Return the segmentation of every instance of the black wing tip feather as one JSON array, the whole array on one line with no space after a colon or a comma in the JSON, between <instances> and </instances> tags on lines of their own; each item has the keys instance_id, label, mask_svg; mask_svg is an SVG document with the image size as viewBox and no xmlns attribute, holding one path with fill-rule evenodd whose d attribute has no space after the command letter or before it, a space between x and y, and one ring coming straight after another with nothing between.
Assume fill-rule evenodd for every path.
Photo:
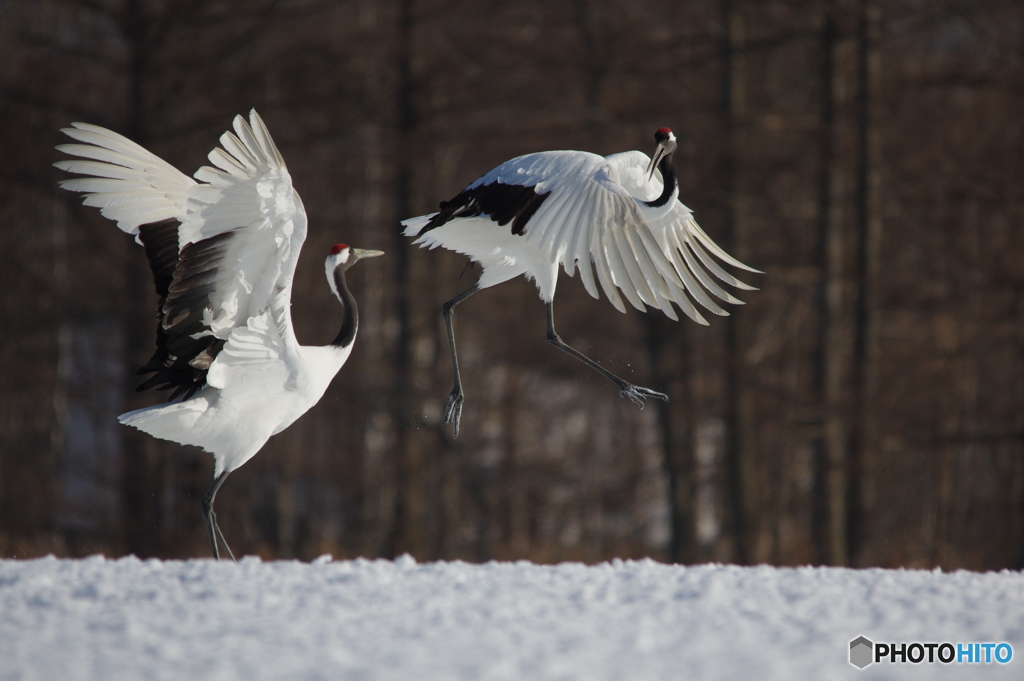
<instances>
[{"instance_id":1,"label":"black wing tip feather","mask_svg":"<svg viewBox=\"0 0 1024 681\"><path fill-rule=\"evenodd\" d=\"M537 193L535 186L515 185L494 182L464 190L451 200L440 203L440 210L420 231L418 236L458 218L478 217L485 214L502 226L512 223L512 234L523 235L527 223L548 197L551 192Z\"/></svg>"},{"instance_id":2,"label":"black wing tip feather","mask_svg":"<svg viewBox=\"0 0 1024 681\"><path fill-rule=\"evenodd\" d=\"M226 341L211 335L203 320L203 313L216 286L217 274L228 242L235 234L234 230L197 242L187 244L178 252L178 222L171 220L140 227L140 235L153 275L158 297L156 351L148 362L138 371L139 375L153 374L135 389L139 392L150 389L172 390L166 400L187 399L205 386L209 368Z\"/></svg>"},{"instance_id":3,"label":"black wing tip feather","mask_svg":"<svg viewBox=\"0 0 1024 681\"><path fill-rule=\"evenodd\" d=\"M175 268L178 262L178 232L179 222L170 219L159 222L141 225L139 229L139 238L143 245L154 279L157 295L162 299L166 296L172 281Z\"/></svg>"}]
</instances>

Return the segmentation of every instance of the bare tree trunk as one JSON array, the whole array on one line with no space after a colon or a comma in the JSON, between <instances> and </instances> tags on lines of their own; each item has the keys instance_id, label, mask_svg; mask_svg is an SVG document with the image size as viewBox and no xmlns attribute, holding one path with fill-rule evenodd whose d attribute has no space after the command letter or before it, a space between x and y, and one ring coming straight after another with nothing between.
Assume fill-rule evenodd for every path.
<instances>
[{"instance_id":1,"label":"bare tree trunk","mask_svg":"<svg viewBox=\"0 0 1024 681\"><path fill-rule=\"evenodd\" d=\"M410 289L412 285L410 255L406 240L396 228L396 236L392 250L396 259L395 270L396 312L398 319L398 338L395 350L396 361L392 403L394 411L393 423L397 429L395 472L396 476L396 490L392 532L383 553L392 557L405 552L414 552L417 546L418 486L420 482L420 458L411 428L414 411L412 396L415 384L412 352L413 318L410 301L414 297ZM398 117L395 205L398 218L412 215L413 165L412 147L418 120L414 100L416 87L413 66L415 8L413 0L399 0L397 46L398 87L397 100Z\"/></svg>"},{"instance_id":2,"label":"bare tree trunk","mask_svg":"<svg viewBox=\"0 0 1024 681\"><path fill-rule=\"evenodd\" d=\"M671 403L655 399L649 407L654 408L661 450L661 467L665 477L669 511L669 543L667 549L667 559L673 563L691 563L697 559L694 509L696 492L693 450L693 437L689 423L690 396L682 393L691 385L687 364L691 351L685 332L680 334L671 323L651 313L645 320L647 335L647 349L653 370L650 385L653 389L670 394ZM682 380L665 380L666 376L678 376Z\"/></svg>"},{"instance_id":3,"label":"bare tree trunk","mask_svg":"<svg viewBox=\"0 0 1024 681\"><path fill-rule=\"evenodd\" d=\"M846 526L846 506L847 412L844 406L850 402L846 394L849 349L846 342L850 337L845 302L845 244L850 201L855 159L848 157L847 102L842 101L842 92L853 92L853 88L843 88L845 47L843 15L845 8L834 2L825 6L821 21L821 157L818 217L819 260L821 271L818 288L819 308L819 344L816 382L823 408L823 429L817 444L818 451L815 480L818 488L814 527L817 562L841 566L847 563Z\"/></svg>"},{"instance_id":4,"label":"bare tree trunk","mask_svg":"<svg viewBox=\"0 0 1024 681\"><path fill-rule=\"evenodd\" d=\"M150 436L128 427L124 434L121 466L122 520L124 550L142 557L157 555L161 548L161 492L158 447ZM128 365L126 393L133 396L125 404L125 411L148 406L153 400L134 395L138 377L133 370L145 363L153 349L153 312L148 309L152 284L145 258L134 252L123 258L127 264L125 315L124 319L125 349ZM129 45L127 137L146 147L148 135L148 117L146 84L150 75L150 64L153 18L148 15L145 0L128 0L125 7L123 31ZM124 248L134 249L136 245L124 238Z\"/></svg>"},{"instance_id":5,"label":"bare tree trunk","mask_svg":"<svg viewBox=\"0 0 1024 681\"><path fill-rule=\"evenodd\" d=\"M603 150L606 122L606 114L602 106L602 96L609 67L610 51L608 30L609 8L606 0L575 0L574 5L577 27L583 46L586 61L583 66L586 80L585 95L586 121L593 150Z\"/></svg>"},{"instance_id":6,"label":"bare tree trunk","mask_svg":"<svg viewBox=\"0 0 1024 681\"><path fill-rule=\"evenodd\" d=\"M857 291L853 359L853 365L856 372L855 427L851 433L851 456L847 495L850 501L847 516L848 558L850 565L858 565L857 555L862 545L866 522L873 504L873 451L877 443L876 422L873 407L877 391L878 345L878 305L879 256L882 224L878 206L878 131L872 123L872 83L874 74L878 74L877 49L872 47L877 41L878 10L872 0L859 0L857 26L857 89L856 116L857 138L857 176L855 188L857 212L857 250L856 271Z\"/></svg>"},{"instance_id":7,"label":"bare tree trunk","mask_svg":"<svg viewBox=\"0 0 1024 681\"><path fill-rule=\"evenodd\" d=\"M727 425L726 464L728 471L729 502L734 540L734 559L739 564L748 564L752 557L752 518L754 499L754 451L751 440L751 397L742 384L743 361L742 356L744 330L740 316L730 316L726 321L726 342L728 348L726 390L727 409L726 420ZM726 122L727 150L728 159L725 170L726 206L723 246L742 260L742 225L744 218L744 199L742 177L739 163L744 146L745 104L745 31L741 0L723 0L721 7L723 31L722 50L723 55L722 86L723 117Z\"/></svg>"}]
</instances>

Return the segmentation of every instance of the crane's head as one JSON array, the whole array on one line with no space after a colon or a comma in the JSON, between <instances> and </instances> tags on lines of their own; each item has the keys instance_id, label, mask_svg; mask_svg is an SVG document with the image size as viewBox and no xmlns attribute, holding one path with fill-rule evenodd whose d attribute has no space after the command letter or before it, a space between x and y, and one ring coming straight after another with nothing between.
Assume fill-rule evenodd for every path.
<instances>
[{"instance_id":1,"label":"crane's head","mask_svg":"<svg viewBox=\"0 0 1024 681\"><path fill-rule=\"evenodd\" d=\"M330 253L327 259L327 269L329 273L340 266L349 267L357 261L364 258L375 257L384 255L384 251L358 249L345 244L336 244L330 248Z\"/></svg>"},{"instance_id":2,"label":"crane's head","mask_svg":"<svg viewBox=\"0 0 1024 681\"><path fill-rule=\"evenodd\" d=\"M677 147L676 138L670 129L666 127L662 127L655 132L654 137L656 145L655 150L647 169L647 176L648 182L653 176L653 172L658 166L662 159L674 153Z\"/></svg>"},{"instance_id":3,"label":"crane's head","mask_svg":"<svg viewBox=\"0 0 1024 681\"><path fill-rule=\"evenodd\" d=\"M339 287L347 289L344 275L348 268L360 259L384 255L383 251L357 249L345 244L336 244L330 248L330 252L325 262L325 269L327 278L332 291L340 300Z\"/></svg>"}]
</instances>

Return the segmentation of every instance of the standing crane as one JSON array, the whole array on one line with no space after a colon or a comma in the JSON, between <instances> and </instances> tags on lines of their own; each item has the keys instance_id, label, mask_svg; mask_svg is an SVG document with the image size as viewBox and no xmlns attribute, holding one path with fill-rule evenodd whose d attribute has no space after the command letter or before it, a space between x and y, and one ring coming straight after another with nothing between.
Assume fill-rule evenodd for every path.
<instances>
[{"instance_id":1,"label":"standing crane","mask_svg":"<svg viewBox=\"0 0 1024 681\"><path fill-rule=\"evenodd\" d=\"M284 430L321 399L329 384L350 355L358 326L357 304L346 283L346 271L357 261L384 253L336 244L325 261L327 282L343 308L342 326L332 344L322 347L299 346L292 325L290 309L294 271L307 231L307 218L284 161L259 115L252 109L248 123L239 115L208 157L215 167L201 167L193 180L134 142L105 128L78 122L62 131L79 143L59 145L58 150L79 158L54 163L60 169L88 177L61 181L62 188L86 194L83 204L96 207L143 246L153 274L158 296L156 353L138 373L151 375L137 389L170 390L168 403L121 414L119 421L161 439L201 447L215 457L214 481L201 503L213 555L220 559L220 547L234 559L213 512L214 497L229 474L254 456L271 436Z\"/></svg>"},{"instance_id":2,"label":"standing crane","mask_svg":"<svg viewBox=\"0 0 1024 681\"><path fill-rule=\"evenodd\" d=\"M442 247L468 256L483 267L477 283L441 306L450 346L454 378L443 421L458 435L464 398L452 320L455 307L478 291L522 275L535 281L547 310L547 338L550 343L594 369L617 385L621 394L642 408L647 398L669 399L665 394L627 382L564 342L555 331L552 305L560 265L571 278L578 267L585 289L595 298L599 297L591 265L610 302L621 312L626 312L618 288L635 308L646 312L645 304L662 310L671 319L678 320L672 302L697 323L708 324L686 294L715 314L728 315L707 293L731 304L743 304L709 277L708 271L727 284L743 290L756 290L725 271L710 255L733 266L757 273L719 248L694 221L691 211L678 200L679 187L671 159L678 145L670 128L657 129L653 159L638 150L603 157L582 151L552 151L529 154L504 162L466 187L450 201L441 202L439 212L402 221L404 233L422 247Z\"/></svg>"}]
</instances>

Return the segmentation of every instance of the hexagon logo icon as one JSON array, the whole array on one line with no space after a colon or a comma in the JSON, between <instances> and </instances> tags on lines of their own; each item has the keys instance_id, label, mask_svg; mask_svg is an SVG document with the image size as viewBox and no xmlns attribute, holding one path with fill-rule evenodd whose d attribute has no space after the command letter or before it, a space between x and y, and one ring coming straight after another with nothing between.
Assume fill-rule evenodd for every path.
<instances>
[{"instance_id":1,"label":"hexagon logo icon","mask_svg":"<svg viewBox=\"0 0 1024 681\"><path fill-rule=\"evenodd\" d=\"M863 669L873 662L873 642L862 636L860 636L850 642L850 648L849 659L850 663L860 669Z\"/></svg>"}]
</instances>

